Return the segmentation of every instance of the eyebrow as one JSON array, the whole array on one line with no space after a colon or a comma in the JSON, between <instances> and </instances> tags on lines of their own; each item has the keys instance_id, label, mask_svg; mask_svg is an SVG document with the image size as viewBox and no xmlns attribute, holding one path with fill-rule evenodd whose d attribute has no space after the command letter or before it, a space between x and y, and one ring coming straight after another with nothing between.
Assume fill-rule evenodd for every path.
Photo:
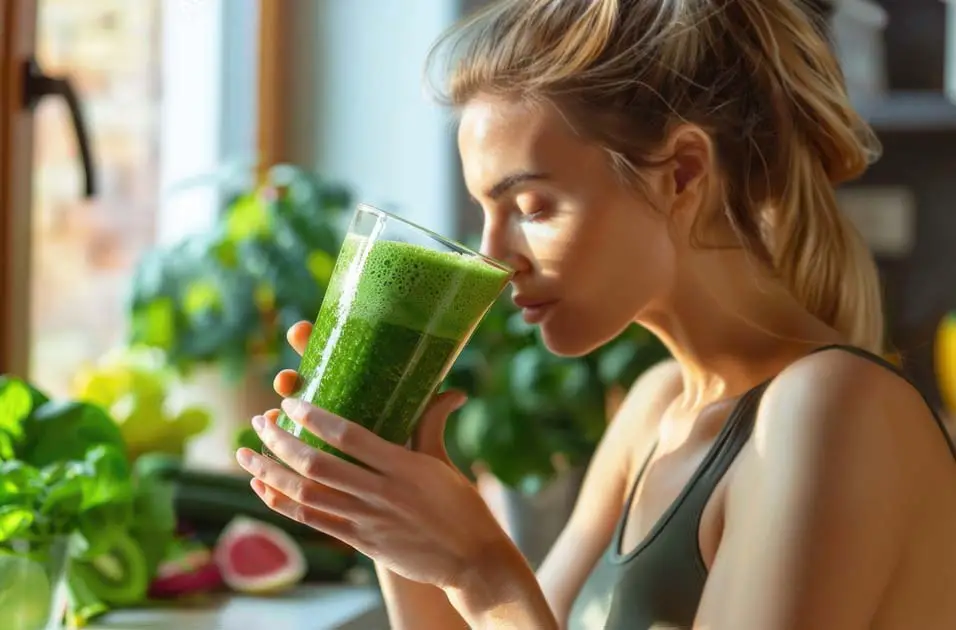
<instances>
[{"instance_id":1,"label":"eyebrow","mask_svg":"<svg viewBox=\"0 0 956 630\"><path fill-rule=\"evenodd\" d=\"M500 197L510 189L522 183L529 181L536 181L548 179L549 175L543 172L522 171L506 176L485 192L488 198L495 199Z\"/></svg>"}]
</instances>

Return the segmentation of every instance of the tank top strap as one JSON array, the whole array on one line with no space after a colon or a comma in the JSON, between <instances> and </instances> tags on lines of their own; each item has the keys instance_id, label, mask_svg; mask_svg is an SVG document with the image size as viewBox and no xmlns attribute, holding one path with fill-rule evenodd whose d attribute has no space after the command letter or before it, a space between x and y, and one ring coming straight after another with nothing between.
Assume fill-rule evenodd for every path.
<instances>
[{"instance_id":1,"label":"tank top strap","mask_svg":"<svg viewBox=\"0 0 956 630\"><path fill-rule=\"evenodd\" d=\"M767 380L751 389L741 398L738 408L728 424L728 432L725 439L718 444L711 462L702 472L699 485L706 500L730 467L752 434L761 400L771 381Z\"/></svg>"}]
</instances>

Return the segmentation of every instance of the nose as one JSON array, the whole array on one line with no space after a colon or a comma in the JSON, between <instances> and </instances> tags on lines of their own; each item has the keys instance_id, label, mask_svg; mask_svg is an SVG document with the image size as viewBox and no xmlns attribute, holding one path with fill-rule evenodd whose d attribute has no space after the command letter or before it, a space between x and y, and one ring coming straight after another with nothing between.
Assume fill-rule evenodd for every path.
<instances>
[{"instance_id":1,"label":"nose","mask_svg":"<svg viewBox=\"0 0 956 630\"><path fill-rule=\"evenodd\" d=\"M485 255L503 262L515 270L516 275L528 272L533 268L528 254L522 250L523 239L517 238L516 231L509 220L488 217L485 221L482 234L481 252Z\"/></svg>"}]
</instances>

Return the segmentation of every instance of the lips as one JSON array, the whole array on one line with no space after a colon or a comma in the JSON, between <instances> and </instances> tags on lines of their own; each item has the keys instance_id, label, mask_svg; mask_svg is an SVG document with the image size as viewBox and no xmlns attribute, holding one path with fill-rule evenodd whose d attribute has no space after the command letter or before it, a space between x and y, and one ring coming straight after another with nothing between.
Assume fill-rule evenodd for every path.
<instances>
[{"instance_id":1,"label":"lips","mask_svg":"<svg viewBox=\"0 0 956 630\"><path fill-rule=\"evenodd\" d=\"M513 301L518 307L522 309L522 314L525 321L530 324L536 324L541 322L547 315L551 308L556 302L556 300L537 299L519 295L513 296Z\"/></svg>"}]
</instances>

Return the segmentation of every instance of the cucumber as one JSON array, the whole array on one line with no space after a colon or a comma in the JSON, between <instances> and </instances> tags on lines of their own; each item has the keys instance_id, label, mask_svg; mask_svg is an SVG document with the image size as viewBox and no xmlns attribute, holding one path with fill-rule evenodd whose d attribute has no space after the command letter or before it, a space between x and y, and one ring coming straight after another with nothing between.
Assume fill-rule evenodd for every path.
<instances>
[{"instance_id":1,"label":"cucumber","mask_svg":"<svg viewBox=\"0 0 956 630\"><path fill-rule=\"evenodd\" d=\"M312 539L326 539L325 535L273 511L264 504L248 486L241 491L190 486L177 484L174 489L174 508L180 521L190 526L215 525L223 528L237 515L245 515L275 525L295 538Z\"/></svg>"}]
</instances>

